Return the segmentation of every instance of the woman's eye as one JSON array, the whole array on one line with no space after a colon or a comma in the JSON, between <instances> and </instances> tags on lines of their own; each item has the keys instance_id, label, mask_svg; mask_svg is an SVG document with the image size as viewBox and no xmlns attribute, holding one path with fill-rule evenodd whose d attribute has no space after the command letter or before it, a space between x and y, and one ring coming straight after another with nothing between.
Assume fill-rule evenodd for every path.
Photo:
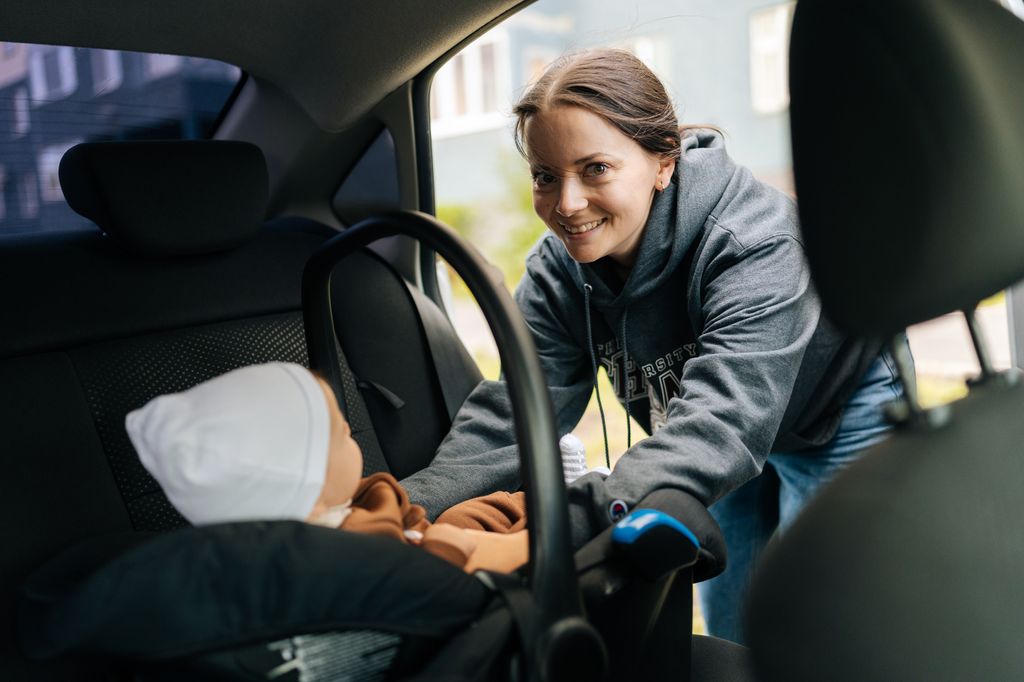
<instances>
[{"instance_id":1,"label":"woman's eye","mask_svg":"<svg viewBox=\"0 0 1024 682\"><path fill-rule=\"evenodd\" d=\"M585 175L590 176L599 176L604 174L609 168L606 163L591 163L585 167Z\"/></svg>"},{"instance_id":2,"label":"woman's eye","mask_svg":"<svg viewBox=\"0 0 1024 682\"><path fill-rule=\"evenodd\" d=\"M533 172L533 178L534 184L538 187L544 187L553 183L556 179L552 174L541 171Z\"/></svg>"}]
</instances>

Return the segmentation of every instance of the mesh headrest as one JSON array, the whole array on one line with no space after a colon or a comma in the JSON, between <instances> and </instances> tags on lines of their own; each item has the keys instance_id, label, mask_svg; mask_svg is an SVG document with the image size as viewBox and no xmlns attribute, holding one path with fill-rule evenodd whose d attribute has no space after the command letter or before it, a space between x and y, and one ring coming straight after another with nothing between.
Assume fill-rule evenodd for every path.
<instances>
[{"instance_id":1,"label":"mesh headrest","mask_svg":"<svg viewBox=\"0 0 1024 682\"><path fill-rule=\"evenodd\" d=\"M231 249L253 236L263 221L268 201L269 185L265 160L259 148L243 141L151 141L84 143L71 148L63 157L59 171L60 182L67 202L75 211L96 223L103 231L134 252L149 256L168 256L207 253Z\"/></svg>"},{"instance_id":2,"label":"mesh headrest","mask_svg":"<svg viewBox=\"0 0 1024 682\"><path fill-rule=\"evenodd\" d=\"M797 6L791 45L791 105L795 178L810 265L829 317L852 332L886 334L952 310L967 308L1024 276L1024 23L990 0L802 0Z\"/></svg>"}]
</instances>

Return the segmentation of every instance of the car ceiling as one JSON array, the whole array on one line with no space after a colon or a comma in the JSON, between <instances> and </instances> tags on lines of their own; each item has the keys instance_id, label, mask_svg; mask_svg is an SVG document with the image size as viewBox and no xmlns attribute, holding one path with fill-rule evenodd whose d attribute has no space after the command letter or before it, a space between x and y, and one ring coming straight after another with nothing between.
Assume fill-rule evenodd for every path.
<instances>
[{"instance_id":1,"label":"car ceiling","mask_svg":"<svg viewBox=\"0 0 1024 682\"><path fill-rule=\"evenodd\" d=\"M4 0L0 9L0 40L177 54L217 59L239 66L249 74L273 84L290 95L321 129L335 133L352 124L390 93L470 35L524 0L473 0L356 2L347 0L174 0L165 3L134 0Z\"/></svg>"}]
</instances>

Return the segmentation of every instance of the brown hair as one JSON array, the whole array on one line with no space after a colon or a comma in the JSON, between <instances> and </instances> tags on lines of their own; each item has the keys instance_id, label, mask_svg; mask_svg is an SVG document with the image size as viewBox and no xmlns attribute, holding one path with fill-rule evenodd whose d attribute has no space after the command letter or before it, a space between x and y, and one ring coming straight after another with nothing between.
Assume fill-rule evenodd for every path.
<instances>
[{"instance_id":1,"label":"brown hair","mask_svg":"<svg viewBox=\"0 0 1024 682\"><path fill-rule=\"evenodd\" d=\"M578 106L600 116L648 151L658 156L678 159L680 155L681 133L688 129L708 126L679 126L673 105L662 83L652 71L630 52L618 49L600 48L563 56L551 64L542 75L525 93L513 109L516 120L514 134L516 147L523 156L528 156L524 139L526 122L532 115L557 106Z\"/></svg>"}]
</instances>

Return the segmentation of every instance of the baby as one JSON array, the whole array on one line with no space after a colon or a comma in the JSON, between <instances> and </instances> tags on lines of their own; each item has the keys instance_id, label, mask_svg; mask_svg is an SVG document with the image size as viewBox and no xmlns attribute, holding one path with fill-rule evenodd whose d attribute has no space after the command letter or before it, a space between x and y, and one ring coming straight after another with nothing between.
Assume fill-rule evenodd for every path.
<instances>
[{"instance_id":1,"label":"baby","mask_svg":"<svg viewBox=\"0 0 1024 682\"><path fill-rule=\"evenodd\" d=\"M175 508L194 525L258 519L295 519L349 531L385 535L418 546L470 572L480 569L509 572L528 561L528 541L525 529L504 534L427 521L423 508L410 503L404 490L390 474L379 473L362 479L363 456L328 384L298 364L272 363L234 370L183 392L158 397L126 416L126 430L144 466L154 476ZM445 518L479 518L482 511L513 519L515 529L525 527L525 509L491 508L490 497L465 502L467 514L459 514L459 505L446 512ZM522 507L521 497L504 495L502 504Z\"/></svg>"}]
</instances>

